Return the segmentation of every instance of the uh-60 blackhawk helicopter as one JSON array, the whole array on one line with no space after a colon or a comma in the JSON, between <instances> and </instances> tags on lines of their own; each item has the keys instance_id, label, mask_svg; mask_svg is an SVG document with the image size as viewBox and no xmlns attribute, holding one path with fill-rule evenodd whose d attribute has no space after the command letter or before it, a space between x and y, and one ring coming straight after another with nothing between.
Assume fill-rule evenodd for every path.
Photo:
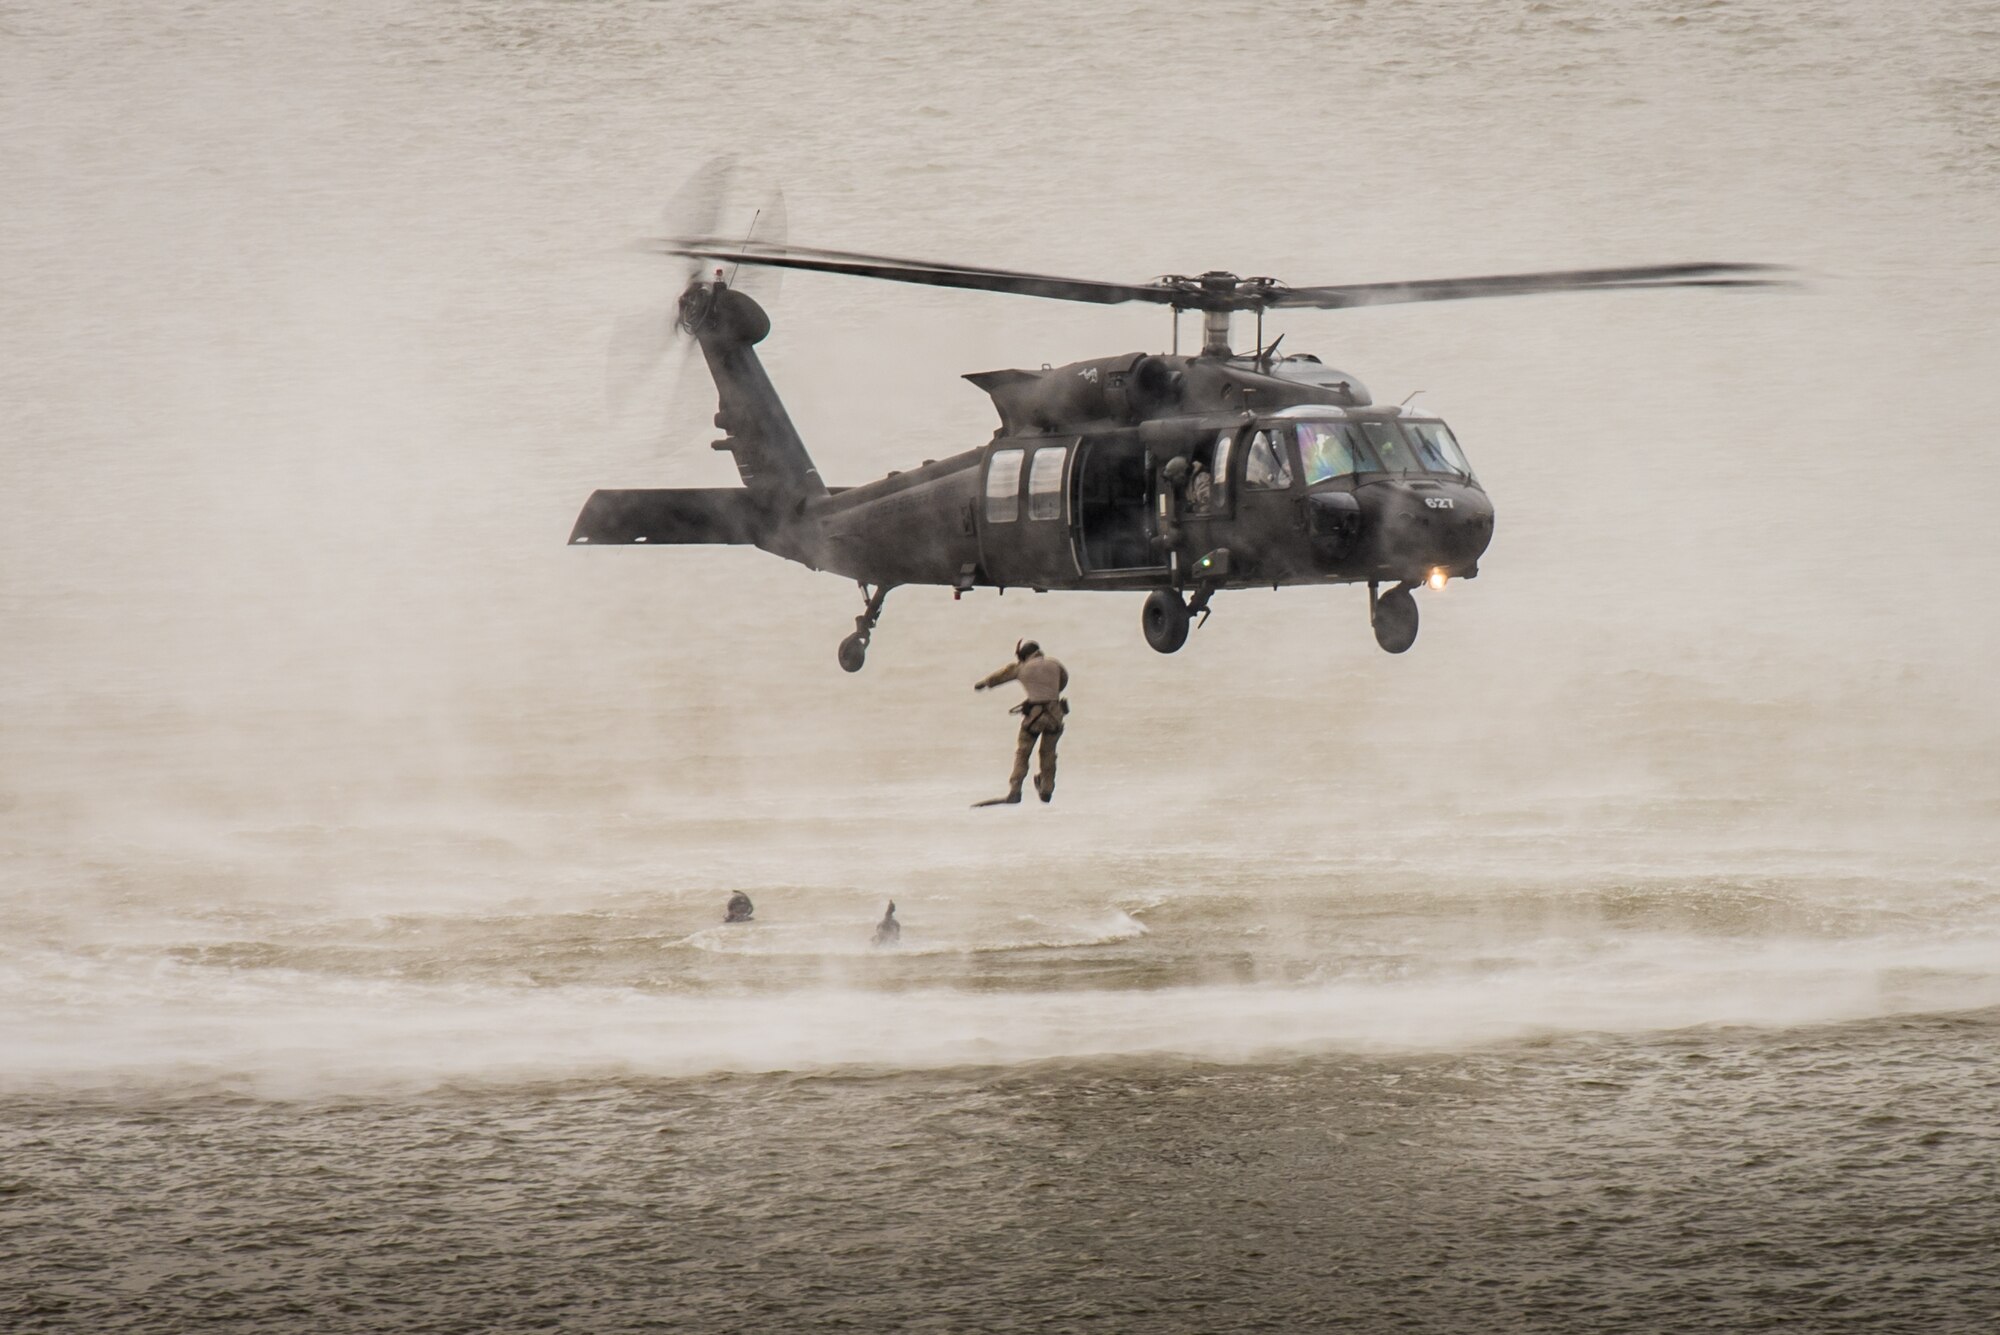
<instances>
[{"instance_id":1,"label":"uh-60 blackhawk helicopter","mask_svg":"<svg viewBox=\"0 0 2000 1335\"><path fill-rule=\"evenodd\" d=\"M1357 377L1262 339L1266 309L1351 307L1552 292L1774 286L1777 265L1694 263L1303 288L1219 271L1127 284L811 248L682 237L644 247L705 263L775 267L1100 304L1151 302L1174 310L1175 352L1131 353L1035 370L995 370L965 376L991 396L1002 423L986 444L854 487L824 483L752 348L771 331L767 313L716 269L696 272L678 300L677 327L698 342L719 393L717 448L733 455L742 488L596 491L582 508L571 544L746 544L859 582L866 606L837 652L842 669L859 671L887 592L897 586L1146 592L1141 625L1148 645L1163 654L1177 651L1216 593L1233 588L1366 582L1373 633L1384 651L1403 653L1418 635L1417 588L1475 576L1494 529L1494 508L1451 430L1433 413L1376 404ZM1178 353L1180 312L1202 312L1203 346L1193 356ZM1230 324L1239 311L1257 316L1257 347L1233 351Z\"/></svg>"}]
</instances>

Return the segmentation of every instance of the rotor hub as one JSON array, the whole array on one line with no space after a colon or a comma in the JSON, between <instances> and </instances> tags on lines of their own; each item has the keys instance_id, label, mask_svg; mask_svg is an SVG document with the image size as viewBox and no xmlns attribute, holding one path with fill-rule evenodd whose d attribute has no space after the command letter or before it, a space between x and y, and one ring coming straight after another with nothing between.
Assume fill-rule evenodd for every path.
<instances>
[{"instance_id":1,"label":"rotor hub","mask_svg":"<svg viewBox=\"0 0 2000 1335\"><path fill-rule=\"evenodd\" d=\"M698 333L707 321L714 308L714 290L706 283L697 278L683 292L678 301L676 321L682 331L689 334Z\"/></svg>"}]
</instances>

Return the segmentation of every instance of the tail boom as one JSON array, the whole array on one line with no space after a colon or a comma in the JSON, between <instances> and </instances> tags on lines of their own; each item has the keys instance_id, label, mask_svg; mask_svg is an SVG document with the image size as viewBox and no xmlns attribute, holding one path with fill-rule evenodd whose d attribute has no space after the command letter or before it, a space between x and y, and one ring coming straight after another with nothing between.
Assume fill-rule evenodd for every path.
<instances>
[{"instance_id":1,"label":"tail boom","mask_svg":"<svg viewBox=\"0 0 2000 1335\"><path fill-rule=\"evenodd\" d=\"M694 544L761 545L773 530L772 517L756 493L737 488L712 489L599 490L592 493L579 515L569 539L570 545L689 545Z\"/></svg>"}]
</instances>

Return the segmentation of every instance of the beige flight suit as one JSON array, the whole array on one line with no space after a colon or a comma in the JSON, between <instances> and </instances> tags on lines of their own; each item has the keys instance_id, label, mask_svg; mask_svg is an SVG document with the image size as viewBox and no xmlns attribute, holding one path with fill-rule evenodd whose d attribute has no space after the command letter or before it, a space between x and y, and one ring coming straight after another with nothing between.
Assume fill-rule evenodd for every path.
<instances>
[{"instance_id":1,"label":"beige flight suit","mask_svg":"<svg viewBox=\"0 0 2000 1335\"><path fill-rule=\"evenodd\" d=\"M1024 688L1026 699L1016 710L1022 716L1008 798L1018 801L1029 768L1030 758L1039 738L1039 762L1034 785L1043 802L1051 799L1055 784L1057 743L1063 731L1066 708L1061 698L1068 681L1067 671L1058 660L1039 654L1026 660L1010 663L979 682L979 688L989 688L1017 679Z\"/></svg>"}]
</instances>

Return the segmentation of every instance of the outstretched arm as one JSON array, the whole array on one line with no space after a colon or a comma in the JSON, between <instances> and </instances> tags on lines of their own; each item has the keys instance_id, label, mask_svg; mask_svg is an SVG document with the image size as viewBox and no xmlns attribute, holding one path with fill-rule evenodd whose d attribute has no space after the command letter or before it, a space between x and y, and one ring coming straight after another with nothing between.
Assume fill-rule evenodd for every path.
<instances>
[{"instance_id":1,"label":"outstretched arm","mask_svg":"<svg viewBox=\"0 0 2000 1335\"><path fill-rule=\"evenodd\" d=\"M1017 679L1019 665L1019 661L1008 664L975 684L974 688L977 692Z\"/></svg>"}]
</instances>

